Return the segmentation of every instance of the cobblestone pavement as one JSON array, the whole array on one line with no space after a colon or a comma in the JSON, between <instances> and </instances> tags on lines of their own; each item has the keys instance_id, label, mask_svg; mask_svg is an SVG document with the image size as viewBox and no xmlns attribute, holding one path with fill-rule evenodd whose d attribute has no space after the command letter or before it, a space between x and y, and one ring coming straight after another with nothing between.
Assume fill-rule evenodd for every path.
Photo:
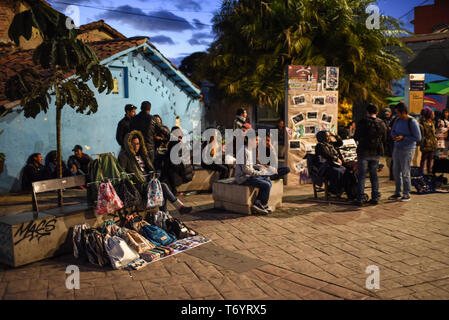
<instances>
[{"instance_id":1,"label":"cobblestone pavement","mask_svg":"<svg viewBox=\"0 0 449 320\"><path fill-rule=\"evenodd\" d=\"M393 192L393 184L383 181L383 199L378 206L367 206L359 209L346 204L310 202L311 186L285 189L283 208L268 216L244 216L213 210L197 212L183 218L192 227L207 237L211 238L216 246L256 259L266 261L265 265L240 273L195 257L187 252L154 263L139 271L117 271L80 264L81 276L81 289L68 291L65 286L66 275L65 270L69 264L79 264L70 254L13 269L0 265L0 298L5 299L356 299L449 299L449 194L412 195L412 201L402 203L385 200ZM364 272L370 264L380 267L380 290L369 290L364 287L368 275ZM210 195L184 197L186 202L203 205L211 202Z\"/></svg>"}]
</instances>

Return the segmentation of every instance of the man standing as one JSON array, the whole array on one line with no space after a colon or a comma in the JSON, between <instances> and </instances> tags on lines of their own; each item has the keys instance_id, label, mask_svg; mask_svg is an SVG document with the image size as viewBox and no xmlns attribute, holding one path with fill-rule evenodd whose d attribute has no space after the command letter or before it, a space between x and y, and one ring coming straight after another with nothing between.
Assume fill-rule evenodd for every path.
<instances>
[{"instance_id":1,"label":"man standing","mask_svg":"<svg viewBox=\"0 0 449 320\"><path fill-rule=\"evenodd\" d=\"M131 119L130 126L130 131L134 130L138 130L142 133L151 162L154 163L156 151L155 148L155 136L159 134L163 136L168 140L170 139L170 135L157 120L156 118L150 115L151 108L151 104L148 100L141 103L141 112Z\"/></svg>"},{"instance_id":2,"label":"man standing","mask_svg":"<svg viewBox=\"0 0 449 320\"><path fill-rule=\"evenodd\" d=\"M233 123L233 128L234 130L238 129L242 129L243 125L247 122L246 116L247 118L247 111L243 108L239 108L236 113L236 117Z\"/></svg>"},{"instance_id":3,"label":"man standing","mask_svg":"<svg viewBox=\"0 0 449 320\"><path fill-rule=\"evenodd\" d=\"M367 117L360 120L356 127L354 138L358 143L357 151L358 161L358 169L357 173L358 177L357 193L357 197L354 204L362 207L365 187L365 180L367 169L369 172L372 189L371 204L377 205L380 198L377 170L379 163L379 159L384 153L384 145L386 144L387 134L387 128L385 124L381 119L377 118L378 110L374 104L369 104L367 108Z\"/></svg>"},{"instance_id":4,"label":"man standing","mask_svg":"<svg viewBox=\"0 0 449 320\"><path fill-rule=\"evenodd\" d=\"M125 137L126 134L130 132L130 125L131 119L135 116L136 112L135 110L138 109L133 105L128 103L125 107L125 116L119 121L116 132L116 139L118 143L122 148L123 146L123 141Z\"/></svg>"},{"instance_id":5,"label":"man standing","mask_svg":"<svg viewBox=\"0 0 449 320\"><path fill-rule=\"evenodd\" d=\"M399 103L396 107L397 118L394 123L391 134L394 141L393 158L393 168L396 187L395 194L388 198L391 200L409 201L410 199L411 180L410 171L410 167L416 147L416 143L421 140L421 134L418 122L413 118L408 115L406 105L403 103ZM401 199L401 187L403 187L403 194Z\"/></svg>"},{"instance_id":6,"label":"man standing","mask_svg":"<svg viewBox=\"0 0 449 320\"><path fill-rule=\"evenodd\" d=\"M90 162L92 161L92 158L86 154L83 153L83 148L79 145L75 145L75 146L72 150L74 153L74 155L70 156L68 160L68 167L73 175L87 175Z\"/></svg>"}]
</instances>

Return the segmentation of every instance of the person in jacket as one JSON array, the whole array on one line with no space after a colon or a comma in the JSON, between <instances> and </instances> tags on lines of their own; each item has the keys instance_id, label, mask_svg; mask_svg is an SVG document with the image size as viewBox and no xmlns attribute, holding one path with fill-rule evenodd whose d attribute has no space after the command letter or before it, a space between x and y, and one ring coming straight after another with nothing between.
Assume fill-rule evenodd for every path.
<instances>
[{"instance_id":1,"label":"person in jacket","mask_svg":"<svg viewBox=\"0 0 449 320\"><path fill-rule=\"evenodd\" d=\"M155 136L155 151L156 149L155 159L154 163L156 170L161 170L163 166L164 160L166 156L168 147L169 139L167 139L167 134L169 134L170 130L168 127L163 124L162 119L159 115L154 115L154 117L158 123L164 130L166 134L162 134L158 133Z\"/></svg>"},{"instance_id":2,"label":"person in jacket","mask_svg":"<svg viewBox=\"0 0 449 320\"><path fill-rule=\"evenodd\" d=\"M407 106L401 102L395 108L397 117L392 128L391 135L394 141L393 156L393 166L396 189L394 194L388 198L391 200L410 201L411 182L410 167L416 147L417 142L421 140L421 134L418 122L413 118L408 115Z\"/></svg>"},{"instance_id":3,"label":"person in jacket","mask_svg":"<svg viewBox=\"0 0 449 320\"><path fill-rule=\"evenodd\" d=\"M357 191L357 197L353 204L361 206L363 201L365 186L365 179L367 171L369 172L372 190L370 204L377 205L380 198L379 187L379 183L377 173L377 169L379 165L379 159L384 153L384 147L387 142L387 134L388 130L385 124L381 119L377 118L378 112L377 105L369 104L367 108L367 116L357 123L354 136L354 140L358 142L357 153L357 174L358 178Z\"/></svg>"},{"instance_id":4,"label":"person in jacket","mask_svg":"<svg viewBox=\"0 0 449 320\"><path fill-rule=\"evenodd\" d=\"M130 131L130 124L131 120L136 114L136 110L137 108L133 105L128 103L125 107L125 115L119 122L117 126L116 135L116 139L118 144L122 147L123 147L124 139L125 135Z\"/></svg>"},{"instance_id":5,"label":"person in jacket","mask_svg":"<svg viewBox=\"0 0 449 320\"><path fill-rule=\"evenodd\" d=\"M71 172L72 175L86 175L88 174L89 164L93 161L91 157L83 152L83 148L79 145L75 145L75 146L72 150L74 153L74 155L70 156L68 160L68 167Z\"/></svg>"},{"instance_id":6,"label":"person in jacket","mask_svg":"<svg viewBox=\"0 0 449 320\"><path fill-rule=\"evenodd\" d=\"M46 155L45 160L45 167L49 176L47 177L50 179L54 179L58 178L57 171L57 152L56 150L52 150ZM65 177L72 175L70 171L67 167L64 161L62 161L62 176Z\"/></svg>"},{"instance_id":7,"label":"person in jacket","mask_svg":"<svg viewBox=\"0 0 449 320\"><path fill-rule=\"evenodd\" d=\"M229 178L230 168L225 164L223 164L223 160L222 151L223 149L221 141L218 141L217 136L217 131L215 131L215 135L210 137L209 141L204 141L202 145L202 157L201 166L206 169L219 172L220 176L219 177L220 180ZM211 163L206 163L204 160L204 156L207 156L209 159L209 161L214 161ZM211 127L207 129L212 129Z\"/></svg>"},{"instance_id":8,"label":"person in jacket","mask_svg":"<svg viewBox=\"0 0 449 320\"><path fill-rule=\"evenodd\" d=\"M172 138L168 145L167 153L166 158L162 172L161 180L166 182L169 186L173 194L177 195L177 190L176 188L182 184L192 181L194 172L193 171L193 165L187 163L191 163L190 160L176 164L171 159L172 155L171 155L173 148L178 147L178 154L172 156L176 157L176 156L181 158L185 156L190 156L190 151L187 155L182 152L186 147L183 141L183 135L182 131L178 126L173 126L171 132Z\"/></svg>"},{"instance_id":9,"label":"person in jacket","mask_svg":"<svg viewBox=\"0 0 449 320\"><path fill-rule=\"evenodd\" d=\"M437 149L437 140L435 127L434 122L434 111L428 107L422 108L421 114L422 118L420 122L420 130L422 138L420 144L421 158L420 167L423 173L427 162L427 173L430 174L432 173L432 165L434 154Z\"/></svg>"},{"instance_id":10,"label":"person in jacket","mask_svg":"<svg viewBox=\"0 0 449 320\"><path fill-rule=\"evenodd\" d=\"M247 111L243 108L239 108L236 113L236 117L233 123L233 128L234 130L238 129L242 129L243 125L247 122L246 116L247 118Z\"/></svg>"},{"instance_id":11,"label":"person in jacket","mask_svg":"<svg viewBox=\"0 0 449 320\"><path fill-rule=\"evenodd\" d=\"M342 147L343 143L342 139L337 135L333 135L328 131L318 131L316 137L318 142L315 149L315 155L319 157L321 164L319 171L324 174L324 178L330 182L329 187L329 191L339 197L343 192L345 187L345 182L343 178L347 169L344 166L340 155L336 148ZM336 141L332 142L331 140L332 135Z\"/></svg>"},{"instance_id":12,"label":"person in jacket","mask_svg":"<svg viewBox=\"0 0 449 320\"><path fill-rule=\"evenodd\" d=\"M49 179L49 174L46 168L42 164L43 158L40 153L35 153L30 155L27 161L27 163L23 170L22 181L22 191L30 191L32 188L32 183L38 181Z\"/></svg>"},{"instance_id":13,"label":"person in jacket","mask_svg":"<svg viewBox=\"0 0 449 320\"><path fill-rule=\"evenodd\" d=\"M126 142L119 154L118 160L121 167L128 173L133 174L131 178L136 184L142 193L146 192L145 188L146 182L152 178L150 178L151 172L155 172L155 169L149 157L144 140L144 138L140 131L134 130L127 134L124 141ZM170 190L168 186L163 182L161 182L162 192L163 190L164 201L163 206L159 208L162 212L167 210L167 200L171 202L174 207L182 214L188 214L192 209L192 207L185 206Z\"/></svg>"},{"instance_id":14,"label":"person in jacket","mask_svg":"<svg viewBox=\"0 0 449 320\"><path fill-rule=\"evenodd\" d=\"M234 175L236 183L255 187L259 189L259 193L252 206L252 210L253 212L265 215L273 211L275 209L268 206L269 198L272 184L269 178L265 176L264 170L258 170L254 156L256 152L256 142L254 141L249 142L247 134L244 138L244 144L237 153L237 158Z\"/></svg>"},{"instance_id":15,"label":"person in jacket","mask_svg":"<svg viewBox=\"0 0 449 320\"><path fill-rule=\"evenodd\" d=\"M155 146L155 136L159 134L164 136L167 140L169 138L169 134L163 127L156 119L156 118L150 115L151 108L151 104L148 100L141 103L141 112L131 119L130 126L130 131L135 130L139 130L142 134L145 140L147 150L151 161L154 162L156 153Z\"/></svg>"},{"instance_id":16,"label":"person in jacket","mask_svg":"<svg viewBox=\"0 0 449 320\"><path fill-rule=\"evenodd\" d=\"M391 136L391 134L392 126L394 122L394 118L392 112L390 108L385 108L383 111L383 115L382 119L384 122L386 126L387 130L387 141L384 147L384 154L386 162L386 164L389 170L389 178L392 182L394 179L393 175L392 154L393 150L394 142Z\"/></svg>"},{"instance_id":17,"label":"person in jacket","mask_svg":"<svg viewBox=\"0 0 449 320\"><path fill-rule=\"evenodd\" d=\"M448 156L449 146L449 109L447 108L443 110L441 117L437 124L439 140L439 145L438 150L439 148L438 157L442 154L445 158L446 157Z\"/></svg>"}]
</instances>

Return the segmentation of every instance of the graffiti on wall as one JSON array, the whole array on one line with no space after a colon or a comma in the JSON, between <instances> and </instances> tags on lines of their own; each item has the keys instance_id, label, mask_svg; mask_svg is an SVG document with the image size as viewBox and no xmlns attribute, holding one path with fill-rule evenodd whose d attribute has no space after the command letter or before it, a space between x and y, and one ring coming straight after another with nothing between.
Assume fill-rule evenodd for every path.
<instances>
[{"instance_id":1,"label":"graffiti on wall","mask_svg":"<svg viewBox=\"0 0 449 320\"><path fill-rule=\"evenodd\" d=\"M16 245L23 241L27 239L30 243L34 239L40 240L43 237L49 236L54 229L56 228L55 224L56 222L56 218L52 218L50 219L43 219L39 221L31 221L27 223L24 223L19 227L14 235L14 239L18 238L18 240L13 244Z\"/></svg>"}]
</instances>

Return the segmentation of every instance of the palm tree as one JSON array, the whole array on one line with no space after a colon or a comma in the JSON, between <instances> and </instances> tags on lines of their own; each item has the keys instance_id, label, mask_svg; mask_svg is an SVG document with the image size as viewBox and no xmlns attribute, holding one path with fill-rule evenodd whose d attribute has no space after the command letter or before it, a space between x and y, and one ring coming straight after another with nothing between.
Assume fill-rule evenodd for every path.
<instances>
[{"instance_id":1,"label":"palm tree","mask_svg":"<svg viewBox=\"0 0 449 320\"><path fill-rule=\"evenodd\" d=\"M397 35L401 30L397 21L386 16L381 17L381 28L377 30L368 30L365 22L369 15L365 11L366 7L376 1L368 0L224 0L220 11L213 19L217 40L211 45L209 57L202 71L204 77L217 84L229 98L269 105L277 105L284 103L285 70L287 65L303 65L336 66L340 68L340 80L339 91L341 100L350 103L368 100L381 104L390 93L390 81L402 77L404 73L400 60L392 54L391 49L397 46L407 51Z\"/></svg>"}]
</instances>

